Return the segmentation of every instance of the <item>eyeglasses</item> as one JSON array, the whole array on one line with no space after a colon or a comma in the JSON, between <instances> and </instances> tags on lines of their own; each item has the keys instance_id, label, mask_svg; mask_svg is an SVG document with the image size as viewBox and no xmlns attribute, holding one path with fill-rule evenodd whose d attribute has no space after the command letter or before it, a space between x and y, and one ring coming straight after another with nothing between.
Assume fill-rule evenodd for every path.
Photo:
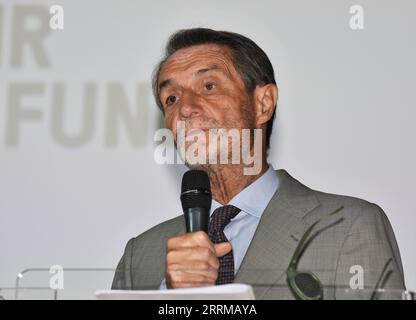
<instances>
[{"instance_id":1,"label":"eyeglasses","mask_svg":"<svg viewBox=\"0 0 416 320\"><path fill-rule=\"evenodd\" d=\"M304 234L295 250L286 273L287 275L287 281L288 285L297 300L323 300L323 288L321 282L315 274L309 271L298 271L297 268L299 261L303 253L307 246L307 241L310 234L316 225L322 221L340 212L344 207L343 205L326 216L323 217L318 220L309 227Z\"/></svg>"},{"instance_id":2,"label":"eyeglasses","mask_svg":"<svg viewBox=\"0 0 416 320\"><path fill-rule=\"evenodd\" d=\"M378 296L378 294L384 287L385 283L392 272L392 270L387 271L389 265L393 260L393 258L391 256L386 262L379 277L374 289L370 298L370 300L376 300Z\"/></svg>"}]
</instances>

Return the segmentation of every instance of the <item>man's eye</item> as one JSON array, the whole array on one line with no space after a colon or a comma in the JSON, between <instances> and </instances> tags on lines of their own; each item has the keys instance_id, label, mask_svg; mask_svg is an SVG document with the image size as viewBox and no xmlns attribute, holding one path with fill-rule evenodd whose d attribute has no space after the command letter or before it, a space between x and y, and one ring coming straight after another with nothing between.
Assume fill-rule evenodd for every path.
<instances>
[{"instance_id":1,"label":"man's eye","mask_svg":"<svg viewBox=\"0 0 416 320\"><path fill-rule=\"evenodd\" d=\"M177 98L176 100L176 96L172 96L172 95L168 97L165 102L166 105L170 105L176 102Z\"/></svg>"},{"instance_id":2,"label":"man's eye","mask_svg":"<svg viewBox=\"0 0 416 320\"><path fill-rule=\"evenodd\" d=\"M215 84L213 83L206 83L205 85L205 89L207 89L209 91L215 88Z\"/></svg>"}]
</instances>

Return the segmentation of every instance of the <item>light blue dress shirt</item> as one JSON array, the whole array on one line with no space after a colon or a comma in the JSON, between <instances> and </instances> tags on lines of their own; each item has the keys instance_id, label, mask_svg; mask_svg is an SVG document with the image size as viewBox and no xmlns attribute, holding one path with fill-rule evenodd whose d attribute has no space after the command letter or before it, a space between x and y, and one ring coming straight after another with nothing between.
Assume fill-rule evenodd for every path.
<instances>
[{"instance_id":1,"label":"light blue dress shirt","mask_svg":"<svg viewBox=\"0 0 416 320\"><path fill-rule=\"evenodd\" d=\"M253 237L261 217L268 204L278 188L279 182L278 178L272 166L270 164L267 171L260 177L234 197L228 204L237 207L242 210L229 223L224 229L224 233L232 245L235 265L235 273L237 273ZM223 205L214 200L212 200L210 215L218 208ZM160 289L166 289L165 278L160 285Z\"/></svg>"}]
</instances>

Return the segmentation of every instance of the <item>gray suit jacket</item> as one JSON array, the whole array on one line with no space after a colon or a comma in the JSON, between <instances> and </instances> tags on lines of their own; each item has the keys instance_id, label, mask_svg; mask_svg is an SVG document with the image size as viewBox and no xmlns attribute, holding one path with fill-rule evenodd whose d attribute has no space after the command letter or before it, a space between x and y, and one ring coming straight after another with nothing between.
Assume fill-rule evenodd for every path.
<instances>
[{"instance_id":1,"label":"gray suit jacket","mask_svg":"<svg viewBox=\"0 0 416 320\"><path fill-rule=\"evenodd\" d=\"M318 276L324 287L324 299L367 299L375 285L387 260L392 256L393 260L389 266L391 271L384 284L385 289L405 289L402 264L399 251L392 228L382 209L376 205L357 198L324 193L310 189L293 178L284 170L276 170L280 182L279 188L269 203L262 216L254 236L243 260L234 282L252 284L256 299L294 299L286 283L286 270L299 241L307 228L321 217L325 216L342 205L344 209L338 214L326 219L315 227L312 239L301 257L298 269L311 271ZM114 277L112 289L157 289L164 277L166 246L168 238L185 233L184 219L182 215L158 225L128 241ZM359 284L354 277L358 275L363 275L364 290L347 290L351 282ZM394 298L390 294L385 298Z\"/></svg>"}]
</instances>

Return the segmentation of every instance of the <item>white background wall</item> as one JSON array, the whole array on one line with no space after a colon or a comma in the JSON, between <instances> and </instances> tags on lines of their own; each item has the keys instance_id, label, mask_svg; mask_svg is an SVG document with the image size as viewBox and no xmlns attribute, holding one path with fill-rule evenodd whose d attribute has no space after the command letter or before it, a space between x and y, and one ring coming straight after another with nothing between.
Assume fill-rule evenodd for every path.
<instances>
[{"instance_id":1,"label":"white background wall","mask_svg":"<svg viewBox=\"0 0 416 320\"><path fill-rule=\"evenodd\" d=\"M416 290L415 215L414 205L416 173L415 128L415 80L416 68L415 21L416 2L412 0L310 1L184 1L101 1L6 1L0 3L4 15L0 20L0 286L13 286L16 273L27 267L48 267L56 263L67 267L115 267L128 239L156 224L181 213L178 195L183 168L176 166L158 166L153 159L153 134L157 127L159 114L148 91L136 91L137 85L148 85L153 67L161 56L167 37L177 29L198 26L229 30L247 35L265 50L275 67L280 96L270 159L275 168L284 168L307 186L327 192L351 195L379 204L390 218L401 250L408 288ZM30 50L25 50L22 65L14 66L10 63L13 38L13 11L18 3L46 7L57 3L64 7L65 21L64 30L49 32L42 43L51 66L41 68ZM52 133L52 91L55 83L62 83L66 88L64 124L67 133L76 133L82 125L83 91L88 82L97 87L96 107L93 117L92 135L81 145L71 147L57 140ZM133 145L122 122L117 131L119 139L114 146L108 146L105 139L108 134L108 84L117 82L125 91L131 112L139 118L135 133L143 137L145 143ZM39 120L19 122L19 141L14 145L7 144L6 135L10 127L10 84L15 83L19 86L27 82L36 84L41 90L22 99L23 108L40 112ZM350 5L363 5L365 15L365 30L354 31L349 28ZM37 28L37 21L28 21L29 27Z\"/></svg>"}]
</instances>

